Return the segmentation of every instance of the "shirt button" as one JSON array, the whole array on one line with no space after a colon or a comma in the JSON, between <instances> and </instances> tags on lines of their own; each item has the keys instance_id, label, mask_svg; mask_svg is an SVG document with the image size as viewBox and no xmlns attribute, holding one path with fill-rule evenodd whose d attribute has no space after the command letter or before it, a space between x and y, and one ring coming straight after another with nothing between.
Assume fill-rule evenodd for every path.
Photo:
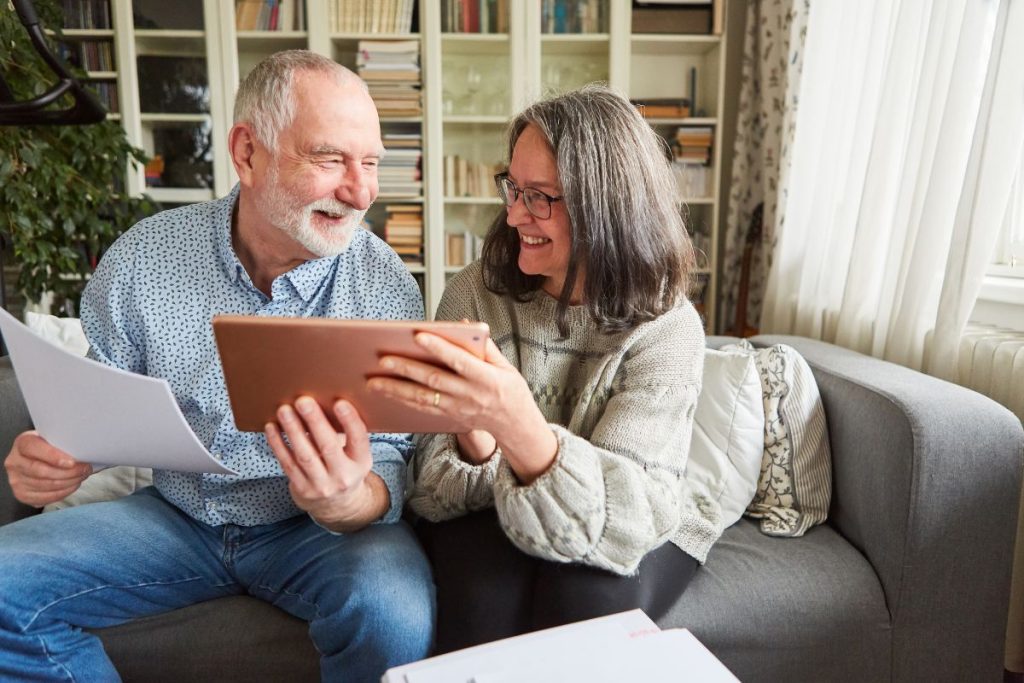
<instances>
[{"instance_id":1,"label":"shirt button","mask_svg":"<svg viewBox=\"0 0 1024 683\"><path fill-rule=\"evenodd\" d=\"M208 503L208 509L211 511L215 511L217 508L217 503L212 501Z\"/></svg>"}]
</instances>

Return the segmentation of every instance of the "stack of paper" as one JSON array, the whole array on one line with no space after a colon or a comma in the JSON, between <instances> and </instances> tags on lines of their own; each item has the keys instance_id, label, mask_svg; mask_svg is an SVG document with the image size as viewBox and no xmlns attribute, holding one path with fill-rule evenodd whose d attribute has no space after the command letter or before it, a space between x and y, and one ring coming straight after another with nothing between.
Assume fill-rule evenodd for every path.
<instances>
[{"instance_id":1,"label":"stack of paper","mask_svg":"<svg viewBox=\"0 0 1024 683\"><path fill-rule=\"evenodd\" d=\"M589 683L620 683L624 681L699 681L703 683L734 683L738 681L689 631L682 629L662 630L639 609L494 642L390 669L382 679L382 683L507 683L527 681L531 683L564 683L568 681L585 681Z\"/></svg>"}]
</instances>

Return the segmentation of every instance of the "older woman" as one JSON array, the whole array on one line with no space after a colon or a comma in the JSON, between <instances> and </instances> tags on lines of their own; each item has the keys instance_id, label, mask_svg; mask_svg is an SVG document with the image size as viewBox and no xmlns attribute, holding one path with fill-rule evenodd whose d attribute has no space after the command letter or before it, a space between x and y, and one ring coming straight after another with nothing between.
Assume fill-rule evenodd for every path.
<instances>
[{"instance_id":1,"label":"older woman","mask_svg":"<svg viewBox=\"0 0 1024 683\"><path fill-rule=\"evenodd\" d=\"M390 355L380 362L401 378L371 380L371 387L426 412L454 417L461 433L423 436L416 457L411 507L426 520L420 533L434 566L439 601L438 651L444 651L540 628L637 607L656 618L682 593L720 533L717 504L692 492L684 476L696 400L701 386L704 340L701 320L687 298L694 262L664 144L627 100L604 87L591 86L534 104L514 119L509 130L510 166L495 178L506 207L488 232L482 258L455 277L445 291L436 317L489 322L493 340L483 361L432 334L419 334L418 341L442 367Z\"/></svg>"}]
</instances>

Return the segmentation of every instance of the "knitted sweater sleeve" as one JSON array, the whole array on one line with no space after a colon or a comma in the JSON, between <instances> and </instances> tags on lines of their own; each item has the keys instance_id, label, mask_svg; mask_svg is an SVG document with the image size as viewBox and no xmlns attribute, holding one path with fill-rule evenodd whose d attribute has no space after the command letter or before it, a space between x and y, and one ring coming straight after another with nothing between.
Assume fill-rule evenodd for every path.
<instances>
[{"instance_id":1,"label":"knitted sweater sleeve","mask_svg":"<svg viewBox=\"0 0 1024 683\"><path fill-rule=\"evenodd\" d=\"M455 434L422 434L417 439L413 467L414 482L408 504L418 515L435 522L450 519L493 506L493 486L501 457L500 452L496 453L483 465L475 465L462 459L459 453ZM453 279L444 292L435 319L440 320L479 320L479 314L472 295L472 279L479 276L478 264L473 264Z\"/></svg>"},{"instance_id":2,"label":"knitted sweater sleeve","mask_svg":"<svg viewBox=\"0 0 1024 683\"><path fill-rule=\"evenodd\" d=\"M695 314L691 323L681 326L657 326L630 350L617 372L610 395L588 439L557 425L550 425L558 438L558 454L550 469L529 485L521 486L506 461L498 464L494 487L495 503L501 524L512 542L526 553L554 561L583 563L624 575L633 574L644 555L684 531L695 537L683 547L701 561L718 534L716 516L691 494L683 477L691 436L693 416L700 387L703 356L703 335Z\"/></svg>"}]
</instances>

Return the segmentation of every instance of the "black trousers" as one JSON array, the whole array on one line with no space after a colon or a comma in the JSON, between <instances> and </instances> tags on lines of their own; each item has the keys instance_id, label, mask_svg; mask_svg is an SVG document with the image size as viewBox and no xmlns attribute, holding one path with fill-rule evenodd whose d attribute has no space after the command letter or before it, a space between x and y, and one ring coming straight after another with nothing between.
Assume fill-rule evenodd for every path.
<instances>
[{"instance_id":1,"label":"black trousers","mask_svg":"<svg viewBox=\"0 0 1024 683\"><path fill-rule=\"evenodd\" d=\"M686 588L698 566L697 560L668 542L648 554L641 562L637 575L624 577L599 569L582 565L551 562L525 554L508 541L493 509L440 523L417 522L417 531L433 567L437 590L438 618L435 655L515 635L641 607L653 620L662 617Z\"/></svg>"}]
</instances>

